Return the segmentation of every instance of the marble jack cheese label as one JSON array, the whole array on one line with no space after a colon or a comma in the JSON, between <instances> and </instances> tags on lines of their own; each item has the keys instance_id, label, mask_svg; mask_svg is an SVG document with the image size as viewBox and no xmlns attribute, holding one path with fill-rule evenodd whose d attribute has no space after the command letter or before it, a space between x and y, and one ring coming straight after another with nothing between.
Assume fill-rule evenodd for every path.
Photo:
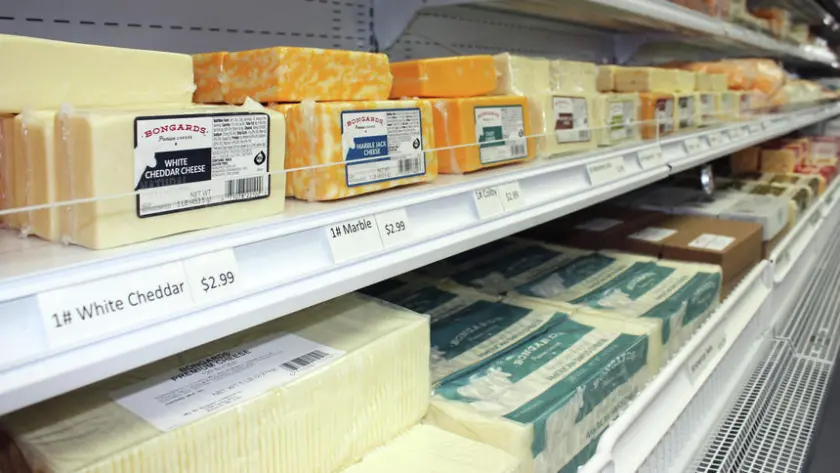
<instances>
[{"instance_id":1,"label":"marble jack cheese label","mask_svg":"<svg viewBox=\"0 0 840 473\"><path fill-rule=\"evenodd\" d=\"M161 431L170 431L220 411L255 398L273 388L285 385L311 369L322 366L343 355L343 351L319 344L293 334L274 334L198 360L108 394L114 401L143 419Z\"/></svg>"},{"instance_id":2,"label":"marble jack cheese label","mask_svg":"<svg viewBox=\"0 0 840 473\"><path fill-rule=\"evenodd\" d=\"M525 134L523 107L518 105L510 106L476 106L474 110L476 141L479 145L480 162L486 164L524 158L528 156L527 142L524 138Z\"/></svg>"},{"instance_id":3,"label":"marble jack cheese label","mask_svg":"<svg viewBox=\"0 0 840 473\"><path fill-rule=\"evenodd\" d=\"M158 189L151 192L143 192L137 196L137 216L141 218L162 215L204 207L265 198L269 197L269 116L265 113L247 113L231 113L138 117L135 121L135 145L134 158L135 190Z\"/></svg>"},{"instance_id":4,"label":"marble jack cheese label","mask_svg":"<svg viewBox=\"0 0 840 473\"><path fill-rule=\"evenodd\" d=\"M342 142L342 151L346 166L346 182L348 187L357 186L415 176L424 175L427 170L423 151L422 124L421 112L419 108L406 108L404 109L348 111L341 112Z\"/></svg>"}]
</instances>

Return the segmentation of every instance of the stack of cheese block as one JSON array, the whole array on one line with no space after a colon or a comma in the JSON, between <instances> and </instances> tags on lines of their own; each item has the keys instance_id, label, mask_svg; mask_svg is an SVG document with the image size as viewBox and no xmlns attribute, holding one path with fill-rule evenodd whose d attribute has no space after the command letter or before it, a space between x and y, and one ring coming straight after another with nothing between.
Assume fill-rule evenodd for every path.
<instances>
[{"instance_id":1,"label":"stack of cheese block","mask_svg":"<svg viewBox=\"0 0 840 473\"><path fill-rule=\"evenodd\" d=\"M283 116L258 105L201 107L192 104L193 83L192 62L188 55L105 47L14 36L0 35L0 60L21 66L4 80L0 93L0 199L1 209L30 208L1 217L6 225L54 241L65 241L93 248L108 248L187 231L268 216L283 212L283 172L272 178L269 173L283 171L285 126ZM249 128L247 145L230 146L237 132L228 127ZM226 165L212 159L218 153L227 153ZM57 203L79 200L84 202L63 206Z\"/></svg>"},{"instance_id":2,"label":"stack of cheese block","mask_svg":"<svg viewBox=\"0 0 840 473\"><path fill-rule=\"evenodd\" d=\"M714 74L702 72L696 72L697 89L699 97L700 111L701 116L700 120L702 125L706 126L733 119L737 117L738 104L733 94L728 93L727 79L724 74Z\"/></svg>"},{"instance_id":3,"label":"stack of cheese block","mask_svg":"<svg viewBox=\"0 0 840 473\"><path fill-rule=\"evenodd\" d=\"M837 170L837 152L839 148L836 138L830 137L800 137L798 138L789 138L773 141L739 151L733 154L730 160L731 170L735 173L753 173L760 172L778 174L794 174L807 175L820 180L822 189L835 177Z\"/></svg>"}]
</instances>

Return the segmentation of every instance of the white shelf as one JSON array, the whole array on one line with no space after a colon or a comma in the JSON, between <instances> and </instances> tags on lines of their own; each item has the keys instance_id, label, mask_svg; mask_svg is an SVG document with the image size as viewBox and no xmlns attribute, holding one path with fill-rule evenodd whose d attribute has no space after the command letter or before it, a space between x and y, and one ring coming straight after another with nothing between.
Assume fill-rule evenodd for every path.
<instances>
[{"instance_id":1,"label":"white shelf","mask_svg":"<svg viewBox=\"0 0 840 473\"><path fill-rule=\"evenodd\" d=\"M641 187L679 171L840 114L840 104L829 104L793 112L687 133L662 140L600 150L587 154L510 166L464 176L442 176L434 183L389 191L345 201L315 204L290 200L284 215L245 224L196 232L114 250L94 251L19 238L9 232L0 235L0 412L2 414L329 299L522 230ZM333 254L327 231L337 224L371 216L380 220L395 213L407 218L408 238L384 245L375 227L350 248L369 252L353 256ZM99 302L107 298L120 298L141 286L149 290L161 283L186 280L184 294L84 320L72 314L69 324L63 321L63 309L74 311L70 303ZM516 186L523 196L517 207L495 204L500 214L479 215L474 193L491 188L503 193ZM237 284L215 292L231 291L216 299L197 288L202 277L229 271L234 271ZM593 171L608 163L613 171ZM210 259L197 265L195 258ZM654 158L638 160L640 155Z\"/></svg>"},{"instance_id":2,"label":"white shelf","mask_svg":"<svg viewBox=\"0 0 840 473\"><path fill-rule=\"evenodd\" d=\"M833 183L826 192L801 219L768 260L755 267L745 279L701 328L607 430L602 436L596 455L581 469L581 473L653 471L659 472L688 471L692 460L721 414L728 406L742 379L765 354L767 345L773 338L773 329L780 326L800 299L801 288L813 274L813 270L825 256L825 251L840 222L840 207L836 206L840 193L840 180Z\"/></svg>"}]
</instances>

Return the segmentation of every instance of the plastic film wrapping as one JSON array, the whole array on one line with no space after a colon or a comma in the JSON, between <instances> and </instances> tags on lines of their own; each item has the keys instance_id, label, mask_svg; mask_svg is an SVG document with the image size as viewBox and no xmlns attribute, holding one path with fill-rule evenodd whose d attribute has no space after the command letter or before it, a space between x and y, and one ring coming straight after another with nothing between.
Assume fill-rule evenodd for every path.
<instances>
[{"instance_id":1,"label":"plastic film wrapping","mask_svg":"<svg viewBox=\"0 0 840 473\"><path fill-rule=\"evenodd\" d=\"M391 63L390 68L394 80L389 97L396 99L411 97L444 98L467 97L486 95L494 91L497 85L497 74L493 57L489 55L476 55L423 59Z\"/></svg>"},{"instance_id":2,"label":"plastic film wrapping","mask_svg":"<svg viewBox=\"0 0 840 473\"><path fill-rule=\"evenodd\" d=\"M678 91L683 87L688 87L688 76L680 76L678 71L673 69L646 67L623 67L615 70L615 91L620 92L672 93ZM685 84L680 85L680 77L682 77Z\"/></svg>"},{"instance_id":3,"label":"plastic film wrapping","mask_svg":"<svg viewBox=\"0 0 840 473\"><path fill-rule=\"evenodd\" d=\"M616 75L621 66L611 65L602 65L597 68L596 86L598 91L603 93L614 92L616 89Z\"/></svg>"},{"instance_id":4,"label":"plastic film wrapping","mask_svg":"<svg viewBox=\"0 0 840 473\"><path fill-rule=\"evenodd\" d=\"M580 94L589 95L597 93L597 85L598 73L596 65L592 63L575 61L561 60L551 60L549 64L549 75L550 81L549 86L552 93L559 94L567 93L572 94Z\"/></svg>"},{"instance_id":5,"label":"plastic film wrapping","mask_svg":"<svg viewBox=\"0 0 840 473\"><path fill-rule=\"evenodd\" d=\"M21 135L18 157L16 161L17 181L23 191L23 198L19 206L35 206L55 203L57 195L54 148L55 149L54 135L56 112L52 111L25 111L18 116ZM22 234L27 235L31 233L50 241L58 241L60 234L57 207L51 207L46 209L32 210L22 213L23 220L20 227Z\"/></svg>"},{"instance_id":6,"label":"plastic film wrapping","mask_svg":"<svg viewBox=\"0 0 840 473\"><path fill-rule=\"evenodd\" d=\"M286 191L301 200L320 201L341 199L406 185L432 181L438 174L438 157L442 152L423 151L434 147L435 137L431 102L426 100L400 100L394 101L340 102L323 102L305 101L299 104L274 106L285 113L288 125L286 166L293 184Z\"/></svg>"},{"instance_id":7,"label":"plastic film wrapping","mask_svg":"<svg viewBox=\"0 0 840 473\"><path fill-rule=\"evenodd\" d=\"M35 471L54 472L92 472L177 471L187 473L278 472L336 472L362 459L366 452L381 446L420 422L429 404L429 333L428 318L351 294L155 363L10 414L2 422Z\"/></svg>"},{"instance_id":8,"label":"plastic film wrapping","mask_svg":"<svg viewBox=\"0 0 840 473\"><path fill-rule=\"evenodd\" d=\"M195 54L192 56L194 77L196 89L193 95L193 101L197 103L224 103L221 80L224 75L224 62L228 52L212 52L208 53Z\"/></svg>"},{"instance_id":9,"label":"plastic film wrapping","mask_svg":"<svg viewBox=\"0 0 840 473\"><path fill-rule=\"evenodd\" d=\"M641 106L642 134L643 139L654 139L671 134L675 131L678 118L677 112L678 108L675 95L666 93L639 93Z\"/></svg>"},{"instance_id":10,"label":"plastic film wrapping","mask_svg":"<svg viewBox=\"0 0 840 473\"><path fill-rule=\"evenodd\" d=\"M641 102L638 94L599 94L594 101L592 125L596 142L601 146L610 146L619 143L641 139Z\"/></svg>"}]
</instances>

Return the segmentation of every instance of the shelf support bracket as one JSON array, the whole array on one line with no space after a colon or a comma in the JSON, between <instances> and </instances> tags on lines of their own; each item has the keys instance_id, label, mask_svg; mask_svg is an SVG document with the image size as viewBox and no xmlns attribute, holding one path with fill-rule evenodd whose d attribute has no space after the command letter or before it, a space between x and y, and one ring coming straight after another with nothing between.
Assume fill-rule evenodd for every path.
<instances>
[{"instance_id":1,"label":"shelf support bracket","mask_svg":"<svg viewBox=\"0 0 840 473\"><path fill-rule=\"evenodd\" d=\"M424 8L446 6L466 3L479 4L490 0L372 0L372 24L373 44L375 51L379 52L389 49L403 33L413 20L417 12Z\"/></svg>"}]
</instances>

